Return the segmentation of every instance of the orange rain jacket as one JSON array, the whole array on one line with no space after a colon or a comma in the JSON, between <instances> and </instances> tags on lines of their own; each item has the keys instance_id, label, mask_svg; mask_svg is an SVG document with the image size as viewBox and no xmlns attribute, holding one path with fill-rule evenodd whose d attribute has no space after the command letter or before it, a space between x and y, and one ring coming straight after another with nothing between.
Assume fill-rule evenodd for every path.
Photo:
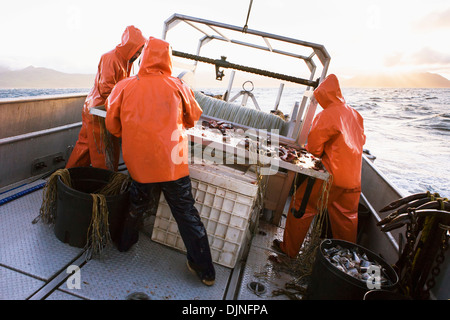
<instances>
[{"instance_id":1,"label":"orange rain jacket","mask_svg":"<svg viewBox=\"0 0 450 320\"><path fill-rule=\"evenodd\" d=\"M81 166L88 166L91 164L95 167L107 169L98 119L95 119L89 112L92 107L104 105L106 100L114 87L119 81L129 76L131 71L132 64L130 60L138 51L144 45L146 40L139 29L132 26L128 26L122 36L121 43L114 49L102 55L99 63L94 85L87 97L84 104L82 116L82 126L77 142L67 163L66 168ZM118 167L117 166L119 156L118 147L116 143L116 149L114 163L114 167Z\"/></svg>"},{"instance_id":2,"label":"orange rain jacket","mask_svg":"<svg viewBox=\"0 0 450 320\"><path fill-rule=\"evenodd\" d=\"M357 111L347 105L341 92L337 77L331 73L314 92L314 96L324 110L315 117L309 134L306 149L315 156L322 157L322 161L325 167L333 177L331 188L329 192L327 208L330 220L333 238L349 241L356 242L358 219L358 205L360 196L362 153L366 138L364 132L363 119ZM294 217L291 211L292 206L299 210L306 187L304 182L297 191L291 203L287 217L281 249L291 257L295 257L298 253L312 221L317 212L317 206L322 189L323 181L317 181L314 185L303 217L298 219Z\"/></svg>"},{"instance_id":3,"label":"orange rain jacket","mask_svg":"<svg viewBox=\"0 0 450 320\"><path fill-rule=\"evenodd\" d=\"M193 127L202 114L202 110L196 101L192 90L179 79L171 76L172 70L172 60L170 44L162 40L150 37L144 48L138 75L121 81L116 85L108 99L107 105L106 128L114 135L122 138L122 147L123 157L132 178L141 183L149 183L173 181L188 175L188 142L185 128Z\"/></svg>"},{"instance_id":4,"label":"orange rain jacket","mask_svg":"<svg viewBox=\"0 0 450 320\"><path fill-rule=\"evenodd\" d=\"M306 148L310 153L318 157L322 157L322 161L325 167L333 176L333 185L347 189L360 188L361 180L362 153L366 138L364 133L363 118L357 111L347 105L343 96L336 75L330 74L313 93L318 103L325 109L317 115L314 120L308 138L308 142Z\"/></svg>"}]
</instances>

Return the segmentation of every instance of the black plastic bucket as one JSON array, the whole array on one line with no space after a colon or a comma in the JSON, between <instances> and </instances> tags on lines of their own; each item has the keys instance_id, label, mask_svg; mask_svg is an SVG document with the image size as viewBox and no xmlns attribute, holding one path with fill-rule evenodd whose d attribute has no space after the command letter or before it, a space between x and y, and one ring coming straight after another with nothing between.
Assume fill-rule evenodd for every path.
<instances>
[{"instance_id":1,"label":"black plastic bucket","mask_svg":"<svg viewBox=\"0 0 450 320\"><path fill-rule=\"evenodd\" d=\"M88 230L91 222L93 201L90 193L96 193L103 187L107 185L113 173L112 171L96 168L88 167L68 168L71 178L72 188L64 184L58 176L57 183L57 210L54 231L57 238L61 241L75 247L83 248L87 244ZM121 226L129 205L129 190L118 195L110 196L105 196L109 213L108 219L111 237L114 242L118 239Z\"/></svg>"},{"instance_id":2,"label":"black plastic bucket","mask_svg":"<svg viewBox=\"0 0 450 320\"><path fill-rule=\"evenodd\" d=\"M370 261L378 263L383 269L391 284L387 285L381 285L379 289L391 291L396 288L398 281L398 277L393 268L377 255L371 251L363 247L353 243L341 240L331 239L324 239L318 248L310 280L305 298L311 300L363 300L365 293L375 288L369 286L367 282L353 277L338 269L327 260L324 254L324 250L338 245L343 248L352 249L357 248L361 254L365 253Z\"/></svg>"}]
</instances>

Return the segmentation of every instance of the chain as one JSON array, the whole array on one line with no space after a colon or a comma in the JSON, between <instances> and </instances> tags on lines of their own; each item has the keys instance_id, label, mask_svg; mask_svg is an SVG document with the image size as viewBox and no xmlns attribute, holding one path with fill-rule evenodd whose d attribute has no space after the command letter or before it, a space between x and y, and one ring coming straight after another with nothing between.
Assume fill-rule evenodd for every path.
<instances>
[{"instance_id":1,"label":"chain","mask_svg":"<svg viewBox=\"0 0 450 320\"><path fill-rule=\"evenodd\" d=\"M418 225L414 209L409 209L408 213L410 220L406 227L406 233L405 231L407 242L404 250L408 250L406 258L406 265L403 277L402 285L406 295L410 296L412 292L412 276L411 278L413 266L414 246L416 242Z\"/></svg>"},{"instance_id":2,"label":"chain","mask_svg":"<svg viewBox=\"0 0 450 320\"><path fill-rule=\"evenodd\" d=\"M427 289L423 291L425 295L428 299L429 295L429 291L436 285L436 280L435 278L439 275L441 270L440 267L443 262L444 262L445 258L445 253L447 250L449 246L449 241L450 235L449 226L445 226L439 223L439 227L445 230L446 230L442 235L440 250L435 259L435 266L432 268L431 273L431 277L427 282Z\"/></svg>"},{"instance_id":3,"label":"chain","mask_svg":"<svg viewBox=\"0 0 450 320\"><path fill-rule=\"evenodd\" d=\"M175 56L206 63L216 65L214 66L219 67L238 70L250 73L264 76L286 81L300 84L317 88L318 84L318 80L314 81L308 79L304 79L296 77L264 70L257 68L240 65L229 62L225 60L225 56L223 59L213 59L196 55L173 50L171 55Z\"/></svg>"}]
</instances>

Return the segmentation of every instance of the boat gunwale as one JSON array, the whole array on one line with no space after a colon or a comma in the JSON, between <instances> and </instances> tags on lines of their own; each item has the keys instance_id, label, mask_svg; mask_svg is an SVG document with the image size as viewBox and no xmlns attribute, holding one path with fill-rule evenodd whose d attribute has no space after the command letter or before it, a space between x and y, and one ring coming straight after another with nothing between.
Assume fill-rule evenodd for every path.
<instances>
[{"instance_id":1,"label":"boat gunwale","mask_svg":"<svg viewBox=\"0 0 450 320\"><path fill-rule=\"evenodd\" d=\"M38 102L44 100L54 100L65 99L78 98L87 97L87 93L75 93L71 94L69 93L67 94L43 95L36 96L30 97L5 98L0 99L0 106L6 104L22 103L27 102ZM37 89L35 88L19 88L22 89Z\"/></svg>"}]
</instances>

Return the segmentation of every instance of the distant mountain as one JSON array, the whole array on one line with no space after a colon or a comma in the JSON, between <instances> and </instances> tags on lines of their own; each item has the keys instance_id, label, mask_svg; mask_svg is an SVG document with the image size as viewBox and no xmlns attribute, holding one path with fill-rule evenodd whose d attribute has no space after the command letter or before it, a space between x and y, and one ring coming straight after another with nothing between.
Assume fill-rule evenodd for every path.
<instances>
[{"instance_id":1,"label":"distant mountain","mask_svg":"<svg viewBox=\"0 0 450 320\"><path fill-rule=\"evenodd\" d=\"M0 73L10 71L10 69L1 65L0 66Z\"/></svg>"},{"instance_id":2,"label":"distant mountain","mask_svg":"<svg viewBox=\"0 0 450 320\"><path fill-rule=\"evenodd\" d=\"M30 66L22 70L6 71L0 72L0 88L88 88L92 86L95 75L91 74L72 74L60 72L50 69Z\"/></svg>"},{"instance_id":3,"label":"distant mountain","mask_svg":"<svg viewBox=\"0 0 450 320\"><path fill-rule=\"evenodd\" d=\"M0 88L89 88L92 86L95 76L94 74L73 74L65 73L46 68L30 66L24 69L12 71L6 68L0 67ZM450 88L450 80L438 74L430 73L409 73L405 74L380 74L362 75L356 76L350 79L340 79L341 87L376 87L399 88Z\"/></svg>"},{"instance_id":4,"label":"distant mountain","mask_svg":"<svg viewBox=\"0 0 450 320\"><path fill-rule=\"evenodd\" d=\"M341 80L341 85L344 87L376 87L399 88L450 88L450 80L438 74L430 73L406 73L402 74L383 74L361 75L355 77L347 80Z\"/></svg>"}]
</instances>

